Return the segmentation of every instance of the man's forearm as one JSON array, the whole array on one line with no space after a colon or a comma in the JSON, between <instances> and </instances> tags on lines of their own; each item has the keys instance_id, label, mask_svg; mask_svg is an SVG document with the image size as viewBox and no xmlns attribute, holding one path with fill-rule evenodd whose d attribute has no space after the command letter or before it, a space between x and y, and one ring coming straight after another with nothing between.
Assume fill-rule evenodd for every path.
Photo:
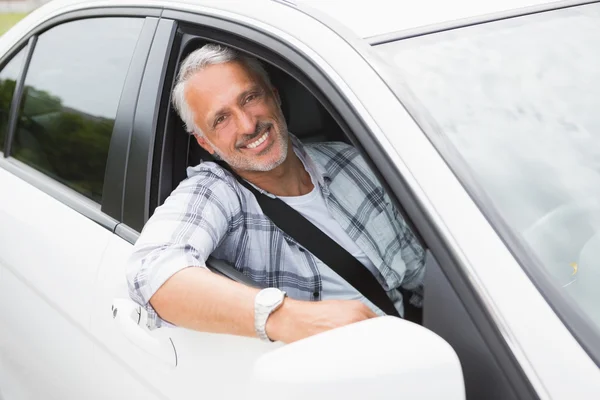
<instances>
[{"instance_id":1,"label":"man's forearm","mask_svg":"<svg viewBox=\"0 0 600 400\"><path fill-rule=\"evenodd\" d=\"M180 271L171 277L152 297L150 302L161 318L178 326L205 332L224 333L243 336L256 337L254 326L254 299L259 290L225 278L202 268L191 267ZM331 329L377 316L366 306L358 300L329 300L317 302L302 301L286 298L282 306L269 317L266 327L267 334L273 340L289 343Z\"/></svg>"},{"instance_id":2,"label":"man's forearm","mask_svg":"<svg viewBox=\"0 0 600 400\"><path fill-rule=\"evenodd\" d=\"M256 336L254 329L254 299L259 290L222 277L203 268L191 267L180 271L174 275L152 296L150 303L162 319L179 326L200 331L218 333L225 333L244 336Z\"/></svg>"}]
</instances>

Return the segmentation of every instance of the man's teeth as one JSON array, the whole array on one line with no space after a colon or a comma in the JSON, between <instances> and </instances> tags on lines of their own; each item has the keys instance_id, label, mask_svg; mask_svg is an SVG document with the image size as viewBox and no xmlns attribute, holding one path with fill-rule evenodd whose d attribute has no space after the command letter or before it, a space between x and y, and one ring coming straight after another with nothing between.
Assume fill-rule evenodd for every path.
<instances>
[{"instance_id":1,"label":"man's teeth","mask_svg":"<svg viewBox=\"0 0 600 400\"><path fill-rule=\"evenodd\" d=\"M269 133L268 129L260 138L255 141L251 143L246 146L247 148L251 149L255 148L261 144L267 139Z\"/></svg>"}]
</instances>

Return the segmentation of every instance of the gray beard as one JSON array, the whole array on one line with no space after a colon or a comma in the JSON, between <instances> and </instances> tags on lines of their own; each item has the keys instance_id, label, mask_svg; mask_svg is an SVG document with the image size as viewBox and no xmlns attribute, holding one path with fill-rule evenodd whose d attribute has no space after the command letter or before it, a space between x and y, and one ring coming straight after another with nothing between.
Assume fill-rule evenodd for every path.
<instances>
[{"instance_id":1,"label":"gray beard","mask_svg":"<svg viewBox=\"0 0 600 400\"><path fill-rule=\"evenodd\" d=\"M280 137L279 143L274 145L280 147L281 156L276 160L267 164L258 162L248 157L235 157L237 156L229 157L225 156L209 141L205 138L207 141L213 148L215 152L213 156L227 163L232 168L236 170L254 172L268 172L280 166L287 158L289 143L289 134L287 131L287 126L277 125Z\"/></svg>"}]
</instances>

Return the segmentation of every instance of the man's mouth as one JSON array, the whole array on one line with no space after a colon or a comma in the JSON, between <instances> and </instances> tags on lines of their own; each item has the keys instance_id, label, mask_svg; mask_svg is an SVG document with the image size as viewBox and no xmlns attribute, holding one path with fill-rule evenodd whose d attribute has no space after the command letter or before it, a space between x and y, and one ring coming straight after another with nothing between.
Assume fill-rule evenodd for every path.
<instances>
[{"instance_id":1,"label":"man's mouth","mask_svg":"<svg viewBox=\"0 0 600 400\"><path fill-rule=\"evenodd\" d=\"M270 128L266 130L265 133L252 142L242 147L245 147L243 148L253 149L261 145L268 137L270 132Z\"/></svg>"}]
</instances>

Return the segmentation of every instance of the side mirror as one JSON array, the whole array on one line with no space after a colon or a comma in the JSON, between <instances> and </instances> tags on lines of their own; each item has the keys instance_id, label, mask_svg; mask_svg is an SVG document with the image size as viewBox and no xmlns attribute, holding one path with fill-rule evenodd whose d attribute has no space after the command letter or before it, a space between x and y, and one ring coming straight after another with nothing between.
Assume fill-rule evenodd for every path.
<instances>
[{"instance_id":1,"label":"side mirror","mask_svg":"<svg viewBox=\"0 0 600 400\"><path fill-rule=\"evenodd\" d=\"M256 362L253 369L254 379L262 399L357 399L386 399L391 398L465 400L465 390L461 366L458 357L450 345L439 336L423 327L401 319L389 316L371 319L322 333L279 348L263 355Z\"/></svg>"}]
</instances>

